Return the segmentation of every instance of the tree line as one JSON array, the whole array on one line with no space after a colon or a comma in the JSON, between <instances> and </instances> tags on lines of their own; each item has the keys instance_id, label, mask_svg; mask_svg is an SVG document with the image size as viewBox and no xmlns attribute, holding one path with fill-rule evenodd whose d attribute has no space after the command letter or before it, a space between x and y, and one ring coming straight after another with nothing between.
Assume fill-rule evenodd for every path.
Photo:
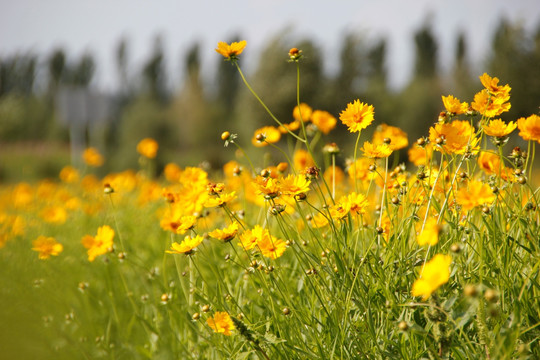
<instances>
[{"instance_id":1,"label":"tree line","mask_svg":"<svg viewBox=\"0 0 540 360\"><path fill-rule=\"evenodd\" d=\"M424 24L414 33L415 61L409 82L400 89L391 89L388 83L387 54L388 46L385 38L369 39L359 33L350 33L343 37L337 73L329 75L323 71L325 58L322 47L310 39L292 42L285 31L274 35L260 54L260 61L248 75L250 83L282 122L292 121L292 110L296 104L296 67L286 62L288 49L293 46L302 49L304 56L301 65L301 100L314 108L328 111L337 117L347 104L357 98L374 105L378 122L401 127L408 133L410 142L425 134L442 109L441 95L452 94L464 101L471 101L474 93L480 89L478 78L484 71L512 86L511 109L502 119L513 120L540 111L540 25L530 34L520 26L501 19L492 36L490 51L484 60L476 62L469 58L467 39L463 33L456 34L451 71L441 72L438 43L429 24ZM119 42L115 53L118 90L111 98L112 105L108 121L98 123L87 135L89 144L101 150L108 160L105 170L137 167L137 156L134 149L138 141L146 137L154 137L160 144L160 164L173 161L183 165L207 160L216 166L231 156L224 156L218 134L225 130L238 133L242 142L247 145L255 129L273 122L242 84L236 69L216 55L217 73L210 82L203 78L199 44L193 44L182 60L182 83L172 89L167 82L172 76L167 71L162 43L157 39L149 57L135 73L128 71L129 43L124 39ZM57 96L62 88L91 89L96 67L93 55L88 52L74 60L61 48L43 57L30 53L0 57L0 142L31 141L69 142L69 132L59 119ZM348 146L351 137L344 137L347 129L340 127L325 140ZM237 36L228 41L240 40Z\"/></svg>"}]
</instances>

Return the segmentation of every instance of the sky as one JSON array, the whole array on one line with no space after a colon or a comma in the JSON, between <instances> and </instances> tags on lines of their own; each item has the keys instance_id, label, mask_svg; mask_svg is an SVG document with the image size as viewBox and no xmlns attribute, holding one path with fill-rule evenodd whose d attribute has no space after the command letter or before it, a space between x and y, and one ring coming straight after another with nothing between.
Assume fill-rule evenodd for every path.
<instances>
[{"instance_id":1,"label":"sky","mask_svg":"<svg viewBox=\"0 0 540 360\"><path fill-rule=\"evenodd\" d=\"M509 21L520 24L529 32L540 26L540 0L332 0L209 0L154 0L0 0L0 57L31 52L40 55L43 61L56 47L64 47L70 59L76 60L89 50L95 57L98 65L93 85L103 89L115 89L116 82L114 53L121 37L128 40L131 71L138 69L151 52L156 35L162 37L168 69L175 73L180 73L183 55L195 42L199 41L204 74L212 74L220 57L214 50L218 41L226 41L237 34L249 43L242 57L248 73L258 61L257 56L272 36L286 28L292 39L311 39L322 49L326 71L331 73L338 58L342 37L348 32L362 32L370 42L384 36L388 43L388 70L392 87L399 87L405 84L413 66L414 44L413 35L427 20L439 42L439 57L444 65L449 66L453 57L456 34L462 30L467 37L469 56L477 62L486 57L495 26L503 16Z\"/></svg>"}]
</instances>

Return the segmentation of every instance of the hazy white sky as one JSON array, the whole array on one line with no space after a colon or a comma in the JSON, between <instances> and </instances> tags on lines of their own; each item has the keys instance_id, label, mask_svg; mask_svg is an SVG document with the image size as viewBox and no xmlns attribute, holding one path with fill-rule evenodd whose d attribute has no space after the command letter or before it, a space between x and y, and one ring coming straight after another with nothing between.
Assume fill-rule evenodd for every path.
<instances>
[{"instance_id":1,"label":"hazy white sky","mask_svg":"<svg viewBox=\"0 0 540 360\"><path fill-rule=\"evenodd\" d=\"M71 58L77 58L86 51L94 53L98 63L96 84L108 88L115 84L114 51L120 38L126 36L134 70L142 63L152 49L152 43L156 35L162 35L169 68L176 73L181 65L181 53L196 41L200 41L204 71L212 72L220 56L213 51L217 42L227 40L236 33L248 41L248 46L243 56L245 65L251 65L269 37L290 25L292 37L312 39L324 50L326 67L331 70L330 62L336 60L343 34L349 31L364 31L369 38L386 37L388 41L388 66L392 83L399 86L405 82L412 66L414 44L412 35L426 19L430 21L435 34L440 42L440 59L452 58L455 39L458 29L467 35L470 55L478 58L485 56L494 28L501 16L524 25L526 29L535 29L540 23L540 0L350 0L317 1L313 0L189 0L0 0L0 57L29 51L46 56L56 47L63 46Z\"/></svg>"}]
</instances>

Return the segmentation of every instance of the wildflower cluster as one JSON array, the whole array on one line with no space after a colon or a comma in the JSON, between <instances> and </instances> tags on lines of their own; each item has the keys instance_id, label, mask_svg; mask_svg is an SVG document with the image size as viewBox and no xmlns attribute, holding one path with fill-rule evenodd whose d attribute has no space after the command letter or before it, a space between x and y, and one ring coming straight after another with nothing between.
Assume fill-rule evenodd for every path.
<instances>
[{"instance_id":1,"label":"wildflower cluster","mask_svg":"<svg viewBox=\"0 0 540 360\"><path fill-rule=\"evenodd\" d=\"M441 111L423 137L410 144L407 134L396 126L377 123L371 137L359 142L375 121L375 108L359 99L345 99L339 116L298 101L286 122L278 119L254 93L274 122L256 130L249 140L223 129L221 140L238 148L239 157L226 163L218 176L200 167L166 164L159 179L152 176L159 145L153 138L142 139L135 150L141 155L141 170L112 173L102 178L66 165L55 182L22 183L0 190L0 255L33 254L32 271L22 277L42 296L70 299L38 306L60 352L76 344L87 358L114 357L310 359L349 358L512 358L529 352L540 357L537 299L539 292L538 192L532 185L535 142L540 142L540 120L536 114L506 123L498 117L510 109L510 87L484 73L480 78L481 89L470 104L449 95L442 97ZM243 41L231 44L219 43L216 51L236 66L246 86L252 91L237 62L247 43ZM357 137L352 151L329 140L328 135L340 125ZM106 159L94 148L83 153L87 166L101 166ZM242 146L269 149L265 162L252 160ZM528 141L528 150L505 148L516 128L521 141ZM285 56L300 71L302 51L293 47ZM289 141L291 154L280 146L285 138ZM67 313L65 317L48 315L55 310ZM408 164L400 163L400 154L408 154Z\"/></svg>"}]
</instances>

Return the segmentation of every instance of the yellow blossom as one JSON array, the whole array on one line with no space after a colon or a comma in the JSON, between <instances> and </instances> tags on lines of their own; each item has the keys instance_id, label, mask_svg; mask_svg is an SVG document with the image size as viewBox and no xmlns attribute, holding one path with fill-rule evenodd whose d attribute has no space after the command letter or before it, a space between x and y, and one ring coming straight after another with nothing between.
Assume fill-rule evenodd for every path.
<instances>
[{"instance_id":1,"label":"yellow blossom","mask_svg":"<svg viewBox=\"0 0 540 360\"><path fill-rule=\"evenodd\" d=\"M63 245L59 243L52 237L39 236L36 240L34 240L32 244L33 246L32 250L39 252L38 256L40 260L41 259L47 259L51 256L58 256L63 250Z\"/></svg>"},{"instance_id":2,"label":"yellow blossom","mask_svg":"<svg viewBox=\"0 0 540 360\"><path fill-rule=\"evenodd\" d=\"M265 236L257 242L257 246L258 246L263 256L273 259L279 258L283 254L286 249L287 245L283 240L275 238L276 237L269 235L271 236Z\"/></svg>"},{"instance_id":3,"label":"yellow blossom","mask_svg":"<svg viewBox=\"0 0 540 360\"><path fill-rule=\"evenodd\" d=\"M307 179L302 175L294 175L290 174L286 177L280 179L280 185L282 194L287 195L293 196L308 192L311 189L309 188L311 181Z\"/></svg>"},{"instance_id":4,"label":"yellow blossom","mask_svg":"<svg viewBox=\"0 0 540 360\"><path fill-rule=\"evenodd\" d=\"M517 124L512 121L507 124L500 119L494 119L490 120L488 124L482 126L485 134L489 136L496 137L500 138L508 136L512 131L516 129Z\"/></svg>"},{"instance_id":5,"label":"yellow blossom","mask_svg":"<svg viewBox=\"0 0 540 360\"><path fill-rule=\"evenodd\" d=\"M393 151L402 149L408 147L408 140L407 135L404 131L397 127L391 126L386 124L382 124L377 127L373 135L372 143L377 145L385 143L385 139L389 139L391 141L388 145Z\"/></svg>"},{"instance_id":6,"label":"yellow blossom","mask_svg":"<svg viewBox=\"0 0 540 360\"><path fill-rule=\"evenodd\" d=\"M468 110L469 105L465 102L460 102L460 100L451 95L447 96L442 96L442 100L444 105L447 112L453 115L458 115L466 113Z\"/></svg>"},{"instance_id":7,"label":"yellow blossom","mask_svg":"<svg viewBox=\"0 0 540 360\"><path fill-rule=\"evenodd\" d=\"M113 240L115 233L113 229L109 225L105 225L98 228L97 233L95 237L88 235L84 236L81 242L82 242L83 246L88 249L88 259L91 263L98 256L106 253L111 251L113 246Z\"/></svg>"},{"instance_id":8,"label":"yellow blossom","mask_svg":"<svg viewBox=\"0 0 540 360\"><path fill-rule=\"evenodd\" d=\"M335 127L337 123L337 119L333 115L326 111L320 110L314 110L311 116L311 120L314 125L316 125L319 130L324 134L329 134Z\"/></svg>"},{"instance_id":9,"label":"yellow blossom","mask_svg":"<svg viewBox=\"0 0 540 360\"><path fill-rule=\"evenodd\" d=\"M293 118L297 121L301 121L306 122L310 120L312 115L313 111L311 107L305 103L300 103L300 106L296 106L293 110Z\"/></svg>"},{"instance_id":10,"label":"yellow blossom","mask_svg":"<svg viewBox=\"0 0 540 360\"><path fill-rule=\"evenodd\" d=\"M431 295L435 291L442 285L448 282L450 275L450 265L452 262L451 256L439 254L437 254L428 262L424 266L421 271L418 279L414 283L412 289L412 296L422 296L422 300L427 300Z\"/></svg>"},{"instance_id":11,"label":"yellow blossom","mask_svg":"<svg viewBox=\"0 0 540 360\"><path fill-rule=\"evenodd\" d=\"M217 333L221 333L227 336L231 336L231 331L235 329L234 324L230 316L227 312L216 312L213 317L208 318L207 321L208 326L213 329Z\"/></svg>"},{"instance_id":12,"label":"yellow blossom","mask_svg":"<svg viewBox=\"0 0 540 360\"><path fill-rule=\"evenodd\" d=\"M102 156L98 151L96 148L91 147L86 149L83 153L83 159L86 164L93 167L99 167L103 165L104 161L103 157Z\"/></svg>"},{"instance_id":13,"label":"yellow blossom","mask_svg":"<svg viewBox=\"0 0 540 360\"><path fill-rule=\"evenodd\" d=\"M231 59L234 60L238 59L238 55L240 55L243 51L247 44L247 43L244 39L243 41L230 43L230 45L224 42L218 42L218 45L215 51L222 55L227 59Z\"/></svg>"},{"instance_id":14,"label":"yellow blossom","mask_svg":"<svg viewBox=\"0 0 540 360\"><path fill-rule=\"evenodd\" d=\"M224 242L228 242L232 240L237 234L238 233L239 225L237 222L233 222L232 224L222 229L216 229L208 233L209 236L222 241Z\"/></svg>"},{"instance_id":15,"label":"yellow blossom","mask_svg":"<svg viewBox=\"0 0 540 360\"><path fill-rule=\"evenodd\" d=\"M270 126L266 126L255 130L254 135L252 138L252 144L258 147L266 146L269 144L277 143L281 138L281 133L276 127Z\"/></svg>"},{"instance_id":16,"label":"yellow blossom","mask_svg":"<svg viewBox=\"0 0 540 360\"><path fill-rule=\"evenodd\" d=\"M79 174L77 170L73 167L68 165L63 168L62 169L59 174L59 177L62 182L67 183L74 183L78 181L79 179Z\"/></svg>"},{"instance_id":17,"label":"yellow blossom","mask_svg":"<svg viewBox=\"0 0 540 360\"><path fill-rule=\"evenodd\" d=\"M156 157L159 146L158 144L154 139L150 138L145 138L138 143L137 148L137 152L141 155L147 158L152 159Z\"/></svg>"},{"instance_id":18,"label":"yellow blossom","mask_svg":"<svg viewBox=\"0 0 540 360\"><path fill-rule=\"evenodd\" d=\"M315 163L311 155L310 155L308 151L301 149L299 149L294 152L293 158L294 168L298 171L303 171L307 168L316 166L315 165Z\"/></svg>"},{"instance_id":19,"label":"yellow blossom","mask_svg":"<svg viewBox=\"0 0 540 360\"><path fill-rule=\"evenodd\" d=\"M364 144L362 148L361 149L365 156L372 159L385 158L389 156L392 152L392 150L390 146L384 143L380 144L373 144L369 142L364 142Z\"/></svg>"},{"instance_id":20,"label":"yellow blossom","mask_svg":"<svg viewBox=\"0 0 540 360\"><path fill-rule=\"evenodd\" d=\"M174 242L171 246L171 250L166 250L166 253L177 254L184 254L188 255L192 253L195 248L203 241L203 237L199 235L192 237L188 235L184 239L181 243Z\"/></svg>"},{"instance_id":21,"label":"yellow blossom","mask_svg":"<svg viewBox=\"0 0 540 360\"><path fill-rule=\"evenodd\" d=\"M471 210L476 207L481 205L488 204L492 203L496 197L489 185L477 180L473 180L469 182L467 187L460 188L456 196L456 201L461 205L463 210L466 211Z\"/></svg>"},{"instance_id":22,"label":"yellow blossom","mask_svg":"<svg viewBox=\"0 0 540 360\"><path fill-rule=\"evenodd\" d=\"M505 95L497 96L490 94L488 90L484 89L479 92L474 96L474 100L471 106L474 110L478 111L481 115L487 118L492 118L500 115L505 112L509 111L512 105L508 102L511 96Z\"/></svg>"},{"instance_id":23,"label":"yellow blossom","mask_svg":"<svg viewBox=\"0 0 540 360\"><path fill-rule=\"evenodd\" d=\"M417 230L417 235L416 240L419 245L428 245L432 246L438 243L439 232L441 227L438 223L437 218L433 217L429 217L426 221L422 231L422 222L418 223L416 230Z\"/></svg>"},{"instance_id":24,"label":"yellow blossom","mask_svg":"<svg viewBox=\"0 0 540 360\"><path fill-rule=\"evenodd\" d=\"M429 129L429 136L430 142L438 145L434 149L449 154L461 154L475 149L478 139L472 127L468 121L456 120L450 123L438 123Z\"/></svg>"},{"instance_id":25,"label":"yellow blossom","mask_svg":"<svg viewBox=\"0 0 540 360\"><path fill-rule=\"evenodd\" d=\"M517 126L520 130L519 135L521 137L525 140L529 140L536 141L540 143L540 116L534 114L526 118L521 118L517 120Z\"/></svg>"},{"instance_id":26,"label":"yellow blossom","mask_svg":"<svg viewBox=\"0 0 540 360\"><path fill-rule=\"evenodd\" d=\"M359 101L360 100L355 100L354 102L347 105L347 108L340 113L340 119L348 128L349 132L357 132L368 127L374 119L374 109L372 105L368 105Z\"/></svg>"}]
</instances>

